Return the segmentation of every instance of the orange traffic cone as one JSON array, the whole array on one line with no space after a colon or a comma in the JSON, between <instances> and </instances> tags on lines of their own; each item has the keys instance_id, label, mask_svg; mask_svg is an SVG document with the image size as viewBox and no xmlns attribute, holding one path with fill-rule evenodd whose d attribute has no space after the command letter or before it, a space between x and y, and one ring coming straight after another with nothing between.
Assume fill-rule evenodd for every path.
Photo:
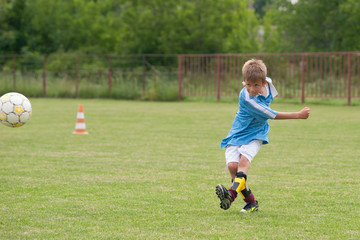
<instances>
[{"instance_id":1,"label":"orange traffic cone","mask_svg":"<svg viewBox=\"0 0 360 240\"><path fill-rule=\"evenodd\" d=\"M74 130L73 134L88 134L88 132L86 130L85 120L84 118L83 105L81 104L79 104L79 106L78 110L76 123L75 128L75 132Z\"/></svg>"}]
</instances>

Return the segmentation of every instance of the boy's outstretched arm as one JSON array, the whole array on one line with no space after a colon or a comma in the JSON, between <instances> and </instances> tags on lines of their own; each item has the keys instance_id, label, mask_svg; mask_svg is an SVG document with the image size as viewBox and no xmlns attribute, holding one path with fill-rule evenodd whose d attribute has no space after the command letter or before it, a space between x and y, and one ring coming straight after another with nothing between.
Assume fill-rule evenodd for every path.
<instances>
[{"instance_id":1,"label":"boy's outstretched arm","mask_svg":"<svg viewBox=\"0 0 360 240\"><path fill-rule=\"evenodd\" d=\"M278 112L278 113L275 118L276 119L307 119L309 116L310 112L310 108L306 107L303 108L303 109L298 112Z\"/></svg>"}]
</instances>

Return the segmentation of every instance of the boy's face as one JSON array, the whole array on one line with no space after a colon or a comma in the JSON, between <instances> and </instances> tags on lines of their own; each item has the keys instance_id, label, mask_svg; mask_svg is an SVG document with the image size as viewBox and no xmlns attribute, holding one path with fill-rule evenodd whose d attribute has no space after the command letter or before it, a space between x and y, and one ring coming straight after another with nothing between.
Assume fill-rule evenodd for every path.
<instances>
[{"instance_id":1,"label":"boy's face","mask_svg":"<svg viewBox=\"0 0 360 240\"><path fill-rule=\"evenodd\" d=\"M258 95L260 92L261 94L266 84L266 81L263 82L260 78L260 80L252 81L245 81L246 90L247 90L250 95L250 96L254 97Z\"/></svg>"}]
</instances>

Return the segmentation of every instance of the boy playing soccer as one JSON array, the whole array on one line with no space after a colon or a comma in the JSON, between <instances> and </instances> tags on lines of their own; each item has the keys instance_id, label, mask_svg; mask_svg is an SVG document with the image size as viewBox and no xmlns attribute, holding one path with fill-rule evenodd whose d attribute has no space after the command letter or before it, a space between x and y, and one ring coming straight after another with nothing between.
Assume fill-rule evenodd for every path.
<instances>
[{"instance_id":1,"label":"boy playing soccer","mask_svg":"<svg viewBox=\"0 0 360 240\"><path fill-rule=\"evenodd\" d=\"M246 62L242 69L242 73L244 81L243 84L246 87L241 90L239 97L239 109L236 114L230 130L226 138L221 141L221 148L226 148L225 155L227 167L231 176L233 184L231 188L227 190L222 184L216 185L216 193L220 201L220 207L225 210L230 208L231 204L236 198L239 193L245 202L241 212L250 212L257 211L259 206L254 195L248 187L246 182L250 164L252 160L258 152L262 144L268 144L268 139L269 125L267 119L306 119L309 117L310 109L306 107L298 112L278 112L271 109L270 104L277 93L271 79L267 77L267 69L264 63L260 60L253 59Z\"/></svg>"}]
</instances>

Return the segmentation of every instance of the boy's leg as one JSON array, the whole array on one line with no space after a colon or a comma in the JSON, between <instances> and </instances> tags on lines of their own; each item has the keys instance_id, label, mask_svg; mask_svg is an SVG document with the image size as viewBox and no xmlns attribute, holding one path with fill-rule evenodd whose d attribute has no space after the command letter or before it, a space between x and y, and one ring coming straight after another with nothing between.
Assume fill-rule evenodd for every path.
<instances>
[{"instance_id":1,"label":"boy's leg","mask_svg":"<svg viewBox=\"0 0 360 240\"><path fill-rule=\"evenodd\" d=\"M240 193L245 203L241 211L241 212L245 213L250 212L257 211L259 206L257 200L256 202L255 197L254 195L248 187L246 182L247 178L247 174L250 166L250 162L248 161L246 157L242 156L239 162L238 172L237 173L232 187L232 191L228 190L233 194L233 191L237 192L235 193Z\"/></svg>"},{"instance_id":2,"label":"boy's leg","mask_svg":"<svg viewBox=\"0 0 360 240\"><path fill-rule=\"evenodd\" d=\"M250 167L250 163L259 150L261 146L262 142L258 140L254 140L248 144L241 146L231 146L227 147L225 152L226 160L229 172L233 180L233 187L227 190L224 186L219 184L216 188L216 193L220 200L220 207L225 210L228 209L237 196L239 192L243 198L244 202L250 202L256 204L255 197L247 186L246 182L246 178L248 171Z\"/></svg>"},{"instance_id":3,"label":"boy's leg","mask_svg":"<svg viewBox=\"0 0 360 240\"><path fill-rule=\"evenodd\" d=\"M255 204L256 203L254 195L248 187L246 182L247 180L247 174L249 170L250 166L250 162L243 154L240 159L238 167L238 171L236 174L236 176L233 184L231 190L229 190L231 194L235 194L236 191L236 195L240 193L240 194L245 202L251 202Z\"/></svg>"},{"instance_id":4,"label":"boy's leg","mask_svg":"<svg viewBox=\"0 0 360 240\"><path fill-rule=\"evenodd\" d=\"M234 179L238 168L238 163L240 158L240 154L238 150L239 146L228 146L225 152L226 164L233 182ZM229 193L229 191L222 185L220 184L216 186L216 193L217 195L220 200L220 208L226 210L230 208L232 201L236 198Z\"/></svg>"},{"instance_id":5,"label":"boy's leg","mask_svg":"<svg viewBox=\"0 0 360 240\"><path fill-rule=\"evenodd\" d=\"M250 190L246 187L246 180L247 176L243 173L245 172L247 173L250 166L249 160L244 156L239 156L240 158L239 162L229 162L228 167L230 174L234 181L231 188L227 190L223 185L219 184L216 188L216 193L220 200L220 207L225 210L230 209L231 204L235 199L239 192L244 200L249 200L252 195Z\"/></svg>"},{"instance_id":6,"label":"boy's leg","mask_svg":"<svg viewBox=\"0 0 360 240\"><path fill-rule=\"evenodd\" d=\"M234 180L237 172L238 172L238 162L230 162L227 164L228 170L229 172L232 180L232 184Z\"/></svg>"},{"instance_id":7,"label":"boy's leg","mask_svg":"<svg viewBox=\"0 0 360 240\"><path fill-rule=\"evenodd\" d=\"M250 167L250 161L243 155L241 155L234 181L232 186L229 190L230 193L236 198L238 194L240 194L244 200L251 194L251 192L248 188L246 182L247 178L247 174Z\"/></svg>"},{"instance_id":8,"label":"boy's leg","mask_svg":"<svg viewBox=\"0 0 360 240\"><path fill-rule=\"evenodd\" d=\"M237 166L237 174L238 172L242 172L246 175L247 175L250 168L250 162L247 157L246 158L243 154L242 156L241 154L240 159Z\"/></svg>"}]
</instances>

